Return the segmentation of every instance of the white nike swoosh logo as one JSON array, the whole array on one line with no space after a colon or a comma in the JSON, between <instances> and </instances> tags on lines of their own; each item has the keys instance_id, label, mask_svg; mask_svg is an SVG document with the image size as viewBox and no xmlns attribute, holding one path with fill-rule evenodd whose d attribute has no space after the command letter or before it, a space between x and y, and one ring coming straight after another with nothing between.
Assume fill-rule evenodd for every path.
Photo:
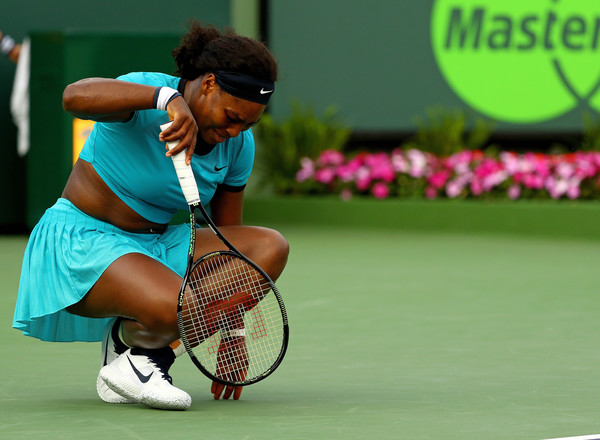
<instances>
[{"instance_id":1,"label":"white nike swoosh logo","mask_svg":"<svg viewBox=\"0 0 600 440\"><path fill-rule=\"evenodd\" d=\"M271 93L275 90L264 90L264 89L263 87L260 91L260 94L266 94Z\"/></svg>"}]
</instances>

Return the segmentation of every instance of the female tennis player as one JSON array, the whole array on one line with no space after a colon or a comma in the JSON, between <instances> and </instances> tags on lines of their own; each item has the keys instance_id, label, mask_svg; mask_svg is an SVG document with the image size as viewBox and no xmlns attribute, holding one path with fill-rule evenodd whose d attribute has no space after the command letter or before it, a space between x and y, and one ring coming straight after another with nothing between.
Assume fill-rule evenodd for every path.
<instances>
[{"instance_id":1,"label":"female tennis player","mask_svg":"<svg viewBox=\"0 0 600 440\"><path fill-rule=\"evenodd\" d=\"M186 163L191 163L203 202L209 201L213 221L236 247L265 270L274 281L285 268L289 249L286 241L276 230L241 225L244 189L253 165L254 141L250 128L258 122L274 90L278 65L263 43L193 21L180 46L173 51L178 76L144 72L130 73L115 79L87 78L66 86L63 95L63 108L75 117L97 121L72 171L59 201L46 212L33 230L25 252L13 326L29 336L49 341L103 341L102 364L128 393L122 393L98 376L97 389L102 400L113 403L135 402L162 409L187 409L192 402L188 393L172 385L169 369L179 352L176 302L186 264L186 249L189 243L189 225L168 225L176 210L187 209L170 156L186 149ZM196 229L195 258L224 246L209 229ZM240 398L241 389L213 383L211 389L214 398ZM180 141L176 148L167 152L166 141ZM160 125L171 120L173 124L161 133Z\"/></svg>"}]
</instances>

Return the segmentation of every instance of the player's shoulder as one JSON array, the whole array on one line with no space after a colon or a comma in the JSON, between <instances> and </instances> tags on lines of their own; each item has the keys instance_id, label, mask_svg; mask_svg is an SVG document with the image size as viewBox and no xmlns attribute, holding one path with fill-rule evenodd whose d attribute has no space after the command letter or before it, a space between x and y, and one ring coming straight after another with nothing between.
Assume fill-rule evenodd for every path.
<instances>
[{"instance_id":1,"label":"player's shoulder","mask_svg":"<svg viewBox=\"0 0 600 440\"><path fill-rule=\"evenodd\" d=\"M233 138L234 141L241 146L245 144L254 144L254 136L252 132L252 130L248 129L249 130L242 131L237 137Z\"/></svg>"},{"instance_id":2,"label":"player's shoulder","mask_svg":"<svg viewBox=\"0 0 600 440\"><path fill-rule=\"evenodd\" d=\"M116 79L142 84L156 86L166 86L171 87L176 89L181 78L159 72L131 72L120 76Z\"/></svg>"}]
</instances>

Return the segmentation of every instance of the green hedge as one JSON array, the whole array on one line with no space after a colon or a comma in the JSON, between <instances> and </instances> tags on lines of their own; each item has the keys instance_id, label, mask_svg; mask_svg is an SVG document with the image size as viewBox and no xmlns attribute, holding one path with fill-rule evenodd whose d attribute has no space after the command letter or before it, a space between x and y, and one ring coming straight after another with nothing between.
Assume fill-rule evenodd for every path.
<instances>
[{"instance_id":1,"label":"green hedge","mask_svg":"<svg viewBox=\"0 0 600 440\"><path fill-rule=\"evenodd\" d=\"M428 201L355 199L343 201L336 197L275 197L271 198L248 198L244 210L245 223L268 226L295 225L324 225L338 227L352 227L386 229L399 229L432 232L523 234L534 236L573 239L600 240L600 205L593 202L517 201L499 201L489 202L462 200L440 200Z\"/></svg>"}]
</instances>

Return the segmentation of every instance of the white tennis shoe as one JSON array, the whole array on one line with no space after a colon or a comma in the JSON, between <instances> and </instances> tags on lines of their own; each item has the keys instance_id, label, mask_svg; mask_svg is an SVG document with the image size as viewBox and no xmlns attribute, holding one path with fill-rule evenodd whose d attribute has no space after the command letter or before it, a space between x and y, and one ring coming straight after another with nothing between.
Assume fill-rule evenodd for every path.
<instances>
[{"instance_id":1,"label":"white tennis shoe","mask_svg":"<svg viewBox=\"0 0 600 440\"><path fill-rule=\"evenodd\" d=\"M103 333L102 346L102 353L101 368L115 360L118 356L126 351L128 347L119 339L118 333L122 318L116 318L115 320L111 320L106 326ZM104 402L116 404L121 404L136 403L135 401L126 397L120 395L113 391L98 374L96 387L98 395Z\"/></svg>"},{"instance_id":2,"label":"white tennis shoe","mask_svg":"<svg viewBox=\"0 0 600 440\"><path fill-rule=\"evenodd\" d=\"M101 379L105 381L106 385L119 395L154 408L176 410L185 410L191 406L191 398L188 393L172 385L172 380L168 371L175 359L175 354L169 346L164 348L151 350L138 348L129 349L101 369L100 374Z\"/></svg>"}]
</instances>

